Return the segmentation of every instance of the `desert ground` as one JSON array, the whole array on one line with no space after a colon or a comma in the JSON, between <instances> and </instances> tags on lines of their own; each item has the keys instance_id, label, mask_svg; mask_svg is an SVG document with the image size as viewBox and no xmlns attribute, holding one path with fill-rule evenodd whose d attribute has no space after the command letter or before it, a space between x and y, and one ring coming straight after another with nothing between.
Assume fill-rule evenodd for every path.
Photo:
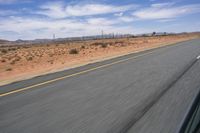
<instances>
[{"instance_id":1,"label":"desert ground","mask_svg":"<svg viewBox=\"0 0 200 133\"><path fill-rule=\"evenodd\" d=\"M200 37L200 35L196 33L190 34L180 34L176 35L156 36L147 37L127 38L109 39L105 39L82 41L76 41L61 43L40 44L26 45L11 45L13 46L8 45L0 46L0 85L4 85L13 82L29 78L36 76L58 71L75 67L98 61L118 56L145 50L159 47L172 44L179 42L188 40Z\"/></svg>"}]
</instances>

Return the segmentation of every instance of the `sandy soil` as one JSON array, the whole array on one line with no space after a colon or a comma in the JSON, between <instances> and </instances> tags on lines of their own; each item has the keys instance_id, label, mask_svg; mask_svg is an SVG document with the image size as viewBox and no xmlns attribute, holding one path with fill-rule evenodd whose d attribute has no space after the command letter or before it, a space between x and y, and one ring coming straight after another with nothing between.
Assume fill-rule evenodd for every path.
<instances>
[{"instance_id":1,"label":"sandy soil","mask_svg":"<svg viewBox=\"0 0 200 133\"><path fill-rule=\"evenodd\" d=\"M58 71L78 66L97 61L115 57L126 54L145 50L172 44L178 42L184 41L192 39L199 37L199 34L184 34L180 35L177 35L149 37L129 38L115 39L108 39L87 41L77 42L68 42L61 44L25 45L0 47L0 85L2 85L21 80L44 74Z\"/></svg>"}]
</instances>

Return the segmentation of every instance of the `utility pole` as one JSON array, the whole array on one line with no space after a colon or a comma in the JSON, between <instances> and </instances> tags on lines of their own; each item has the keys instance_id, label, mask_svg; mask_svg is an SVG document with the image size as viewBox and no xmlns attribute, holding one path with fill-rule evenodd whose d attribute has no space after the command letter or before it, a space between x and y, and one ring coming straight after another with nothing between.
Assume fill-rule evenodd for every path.
<instances>
[{"instance_id":1,"label":"utility pole","mask_svg":"<svg viewBox=\"0 0 200 133\"><path fill-rule=\"evenodd\" d=\"M102 32L102 38L103 40L104 33L103 29L101 32Z\"/></svg>"},{"instance_id":2,"label":"utility pole","mask_svg":"<svg viewBox=\"0 0 200 133\"><path fill-rule=\"evenodd\" d=\"M55 40L55 34L53 34L53 40Z\"/></svg>"}]
</instances>

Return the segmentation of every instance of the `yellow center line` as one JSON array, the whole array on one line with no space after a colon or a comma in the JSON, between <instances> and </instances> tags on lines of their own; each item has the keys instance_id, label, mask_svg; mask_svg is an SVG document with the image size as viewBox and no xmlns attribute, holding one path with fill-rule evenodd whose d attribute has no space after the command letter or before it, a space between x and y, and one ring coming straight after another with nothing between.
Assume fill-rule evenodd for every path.
<instances>
[{"instance_id":1,"label":"yellow center line","mask_svg":"<svg viewBox=\"0 0 200 133\"><path fill-rule=\"evenodd\" d=\"M89 72L99 69L114 65L123 62L133 59L143 56L153 53L154 52L149 52L136 56L131 57L117 61L107 64L96 67L86 70L72 74L57 78L43 82L37 84L22 88L8 92L0 94L0 97L6 96L12 94L20 92L31 89L35 87L36 87L50 83L58 81L64 79L75 76L83 74Z\"/></svg>"}]
</instances>

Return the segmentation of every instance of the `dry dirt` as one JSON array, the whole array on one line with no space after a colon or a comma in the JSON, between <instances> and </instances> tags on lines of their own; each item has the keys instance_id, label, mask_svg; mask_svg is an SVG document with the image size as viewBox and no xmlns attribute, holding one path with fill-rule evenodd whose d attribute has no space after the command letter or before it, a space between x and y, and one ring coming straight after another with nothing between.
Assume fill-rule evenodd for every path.
<instances>
[{"instance_id":1,"label":"dry dirt","mask_svg":"<svg viewBox=\"0 0 200 133\"><path fill-rule=\"evenodd\" d=\"M97 61L98 60L102 60L134 52L141 51L154 48L172 44L174 43L192 39L199 37L199 34L183 34L181 35L160 36L150 37L126 38L116 39L90 40L91 41L68 42L61 44L54 44L28 45L12 46L8 46L0 47L0 85L2 85L16 81L33 77L39 75L57 71L67 69L78 66Z\"/></svg>"}]
</instances>

